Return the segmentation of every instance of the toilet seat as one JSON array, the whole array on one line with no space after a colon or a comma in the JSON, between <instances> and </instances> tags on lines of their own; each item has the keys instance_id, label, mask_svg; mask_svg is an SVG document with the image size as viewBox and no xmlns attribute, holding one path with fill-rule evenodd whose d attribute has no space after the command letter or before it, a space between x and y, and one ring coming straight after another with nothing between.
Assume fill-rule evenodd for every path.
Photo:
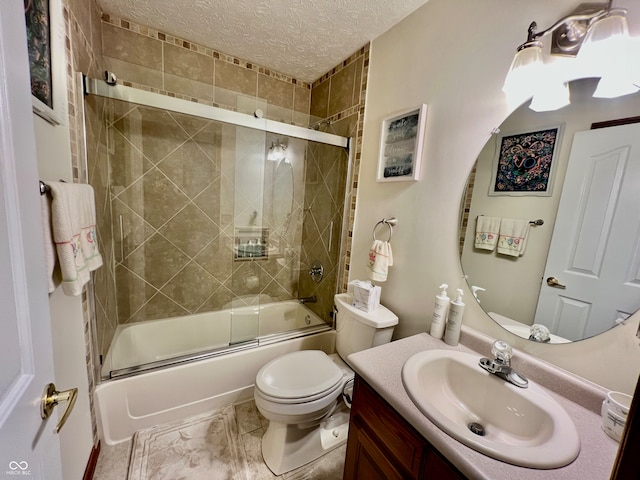
<instances>
[{"instance_id":1,"label":"toilet seat","mask_svg":"<svg viewBox=\"0 0 640 480\"><path fill-rule=\"evenodd\" d=\"M290 404L311 402L323 397L330 396L342 387L343 373L324 352L317 350L307 350L289 353L275 359L263 366L256 376L256 388L264 399L277 403Z\"/></svg>"}]
</instances>

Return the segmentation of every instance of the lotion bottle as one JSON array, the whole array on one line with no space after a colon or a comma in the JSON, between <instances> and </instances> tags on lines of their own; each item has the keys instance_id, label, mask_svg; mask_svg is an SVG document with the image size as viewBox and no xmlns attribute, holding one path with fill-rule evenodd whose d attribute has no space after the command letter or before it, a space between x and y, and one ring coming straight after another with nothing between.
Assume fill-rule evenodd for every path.
<instances>
[{"instance_id":1,"label":"lotion bottle","mask_svg":"<svg viewBox=\"0 0 640 480\"><path fill-rule=\"evenodd\" d=\"M460 335L464 309L465 305L462 300L463 290L459 288L457 291L457 298L453 301L451 303L446 324L446 331L444 337L445 343L454 346L458 345Z\"/></svg>"},{"instance_id":2,"label":"lotion bottle","mask_svg":"<svg viewBox=\"0 0 640 480\"><path fill-rule=\"evenodd\" d=\"M448 310L450 303L450 299L447 294L448 284L443 284L438 287L441 289L441 293L436 296L432 321L430 331L430 335L436 338L441 339L444 333Z\"/></svg>"}]
</instances>

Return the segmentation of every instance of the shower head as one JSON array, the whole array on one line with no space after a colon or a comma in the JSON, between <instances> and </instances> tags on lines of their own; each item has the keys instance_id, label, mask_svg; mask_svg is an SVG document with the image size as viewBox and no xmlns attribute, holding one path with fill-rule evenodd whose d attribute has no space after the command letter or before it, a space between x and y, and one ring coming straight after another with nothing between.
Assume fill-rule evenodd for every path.
<instances>
[{"instance_id":1,"label":"shower head","mask_svg":"<svg viewBox=\"0 0 640 480\"><path fill-rule=\"evenodd\" d=\"M329 126L333 123L328 119L324 119L310 126L310 128L317 131L318 130L323 126Z\"/></svg>"}]
</instances>

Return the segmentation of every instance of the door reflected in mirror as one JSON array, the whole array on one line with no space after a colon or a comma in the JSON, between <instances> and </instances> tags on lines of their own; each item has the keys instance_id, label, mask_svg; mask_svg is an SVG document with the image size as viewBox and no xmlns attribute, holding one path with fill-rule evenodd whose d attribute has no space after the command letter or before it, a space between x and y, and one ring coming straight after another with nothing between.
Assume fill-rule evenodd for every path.
<instances>
[{"instance_id":1,"label":"door reflected in mirror","mask_svg":"<svg viewBox=\"0 0 640 480\"><path fill-rule=\"evenodd\" d=\"M481 306L494 320L513 333L528 339L531 324L542 325L548 329L550 343L559 343L587 338L606 331L640 308L640 168L640 124L630 119L640 113L640 94L610 99L592 98L598 79L579 79L570 83L571 104L557 111L533 112L526 103L512 113L492 136L479 155L468 182L461 208L460 252L463 271ZM550 125L562 125L562 133L555 147L549 185L550 195L543 196L519 192L515 195L494 195L494 187L500 136L538 131ZM477 228L477 217L482 217L484 226L488 218L494 219L495 248L477 243L476 234L486 233ZM527 242L518 252L505 253L509 242ZM625 125L596 128L593 124L622 120ZM528 223L538 219L545 221L541 226ZM513 230L513 223L522 228Z\"/></svg>"}]
</instances>

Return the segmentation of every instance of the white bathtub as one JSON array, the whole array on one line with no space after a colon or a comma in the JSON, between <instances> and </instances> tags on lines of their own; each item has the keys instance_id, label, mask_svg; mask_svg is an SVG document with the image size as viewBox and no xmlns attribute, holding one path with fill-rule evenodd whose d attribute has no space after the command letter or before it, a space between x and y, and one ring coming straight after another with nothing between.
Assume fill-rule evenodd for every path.
<instances>
[{"instance_id":1,"label":"white bathtub","mask_svg":"<svg viewBox=\"0 0 640 480\"><path fill-rule=\"evenodd\" d=\"M230 404L252 399L255 375L264 364L282 354L298 350L317 349L330 353L335 352L335 330L330 330L290 339L283 332L306 326L305 318L309 316L311 322L318 320L325 325L322 320L296 301L260 305L260 343L247 344L232 352L144 372L133 376L106 381L97 386L94 395L100 435L105 443L112 445L128 440L136 430L206 412ZM202 340L210 333L206 316L215 314L203 314L185 318L160 320L124 326L118 333L107 360L113 365L116 355L128 353L132 357L156 361L168 353L168 339L179 337L182 350L200 351L203 344L210 345ZM233 309L233 315L257 315L256 311ZM145 346L154 342L167 350L152 351ZM197 334L184 334L188 323L196 328ZM184 337L192 339L199 344L190 346L183 342ZM148 324L156 324L156 329L148 329Z\"/></svg>"},{"instance_id":2,"label":"white bathtub","mask_svg":"<svg viewBox=\"0 0 640 480\"><path fill-rule=\"evenodd\" d=\"M135 323L118 326L107 354L103 362L101 371L103 379L111 377L110 372L153 363L191 354L227 347L231 344L236 344L270 336L310 326L325 325L324 321L313 312L295 300L250 306L241 306L219 311Z\"/></svg>"}]
</instances>

